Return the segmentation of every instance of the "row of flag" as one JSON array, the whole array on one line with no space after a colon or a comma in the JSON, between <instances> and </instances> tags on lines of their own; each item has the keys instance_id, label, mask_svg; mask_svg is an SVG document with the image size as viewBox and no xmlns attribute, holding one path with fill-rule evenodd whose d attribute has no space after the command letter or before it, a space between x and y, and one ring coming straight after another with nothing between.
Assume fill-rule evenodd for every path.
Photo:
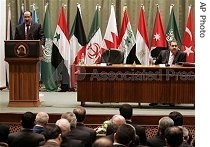
<instances>
[{"instance_id":1,"label":"row of flag","mask_svg":"<svg viewBox=\"0 0 210 147\"><path fill-rule=\"evenodd\" d=\"M169 22L165 34L162 22L159 8L157 5L157 11L155 20L151 45L149 44L147 27L145 19L144 5L141 6L140 11L137 32L135 37L131 26L126 6L124 7L123 16L120 33L118 36L118 32L115 14L114 5L111 5L111 11L104 37L102 37L100 26L100 6L97 5L88 38L86 37L82 21L80 5L78 3L77 8L77 12L69 36L69 31L66 23L66 19L63 6L61 8L57 26L53 37L51 30L49 7L46 5L43 27L46 38L46 43L44 53L44 58L41 65L41 77L48 91L54 91L58 88L54 81L60 81L64 85L68 85L72 88L75 88L76 84L76 78L74 73L77 71L75 65L80 64L94 64L100 62L101 55L104 50L111 49L123 50L125 58L124 63L125 63L128 56L133 52L142 65L149 65L149 61L151 57L151 51L158 48L167 48L167 42L173 39L176 39L182 50L187 53L187 62L194 62L195 45L194 38L194 25L191 6L189 9L187 24L182 42L181 41L172 5L170 8L170 13ZM33 8L33 21L38 22L35 6ZM23 22L20 16L19 23Z\"/></svg>"}]
</instances>

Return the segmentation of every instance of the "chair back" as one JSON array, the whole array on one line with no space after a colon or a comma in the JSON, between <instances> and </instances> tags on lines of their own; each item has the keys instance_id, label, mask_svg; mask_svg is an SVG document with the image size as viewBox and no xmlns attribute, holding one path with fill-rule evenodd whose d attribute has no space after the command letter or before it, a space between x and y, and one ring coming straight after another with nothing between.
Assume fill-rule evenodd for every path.
<instances>
[{"instance_id":1,"label":"chair back","mask_svg":"<svg viewBox=\"0 0 210 147\"><path fill-rule=\"evenodd\" d=\"M121 51L117 49L111 49L109 50L105 50L102 54L101 59L101 63L108 63L115 64L119 64L123 63L124 59L124 53Z\"/></svg>"}]
</instances>

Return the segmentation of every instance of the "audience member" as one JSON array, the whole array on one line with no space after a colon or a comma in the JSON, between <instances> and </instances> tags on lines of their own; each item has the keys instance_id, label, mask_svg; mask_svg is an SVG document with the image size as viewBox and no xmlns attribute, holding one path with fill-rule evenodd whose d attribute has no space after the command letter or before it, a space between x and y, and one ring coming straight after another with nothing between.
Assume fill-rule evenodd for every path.
<instances>
[{"instance_id":1,"label":"audience member","mask_svg":"<svg viewBox=\"0 0 210 147\"><path fill-rule=\"evenodd\" d=\"M133 141L135 138L135 129L132 125L128 124L123 124L119 126L116 133L114 135L114 140L113 147L129 147L129 146Z\"/></svg>"},{"instance_id":2,"label":"audience member","mask_svg":"<svg viewBox=\"0 0 210 147\"><path fill-rule=\"evenodd\" d=\"M188 129L182 126L179 126L179 128L181 128L183 132L183 144L182 142L181 147L192 147L190 143L187 143L189 142L187 141L192 142L188 140L191 138L189 136L189 131L187 130Z\"/></svg>"},{"instance_id":3,"label":"audience member","mask_svg":"<svg viewBox=\"0 0 210 147\"><path fill-rule=\"evenodd\" d=\"M62 138L61 134L62 132L59 126L52 124L54 125L47 125L44 130L43 133L45 137L46 141L44 145L40 147L60 147L61 141L62 143Z\"/></svg>"},{"instance_id":4,"label":"audience member","mask_svg":"<svg viewBox=\"0 0 210 147\"><path fill-rule=\"evenodd\" d=\"M174 126L182 126L183 124L183 116L180 112L176 111L173 111L169 113L169 117L174 121Z\"/></svg>"},{"instance_id":5,"label":"audience member","mask_svg":"<svg viewBox=\"0 0 210 147\"><path fill-rule=\"evenodd\" d=\"M45 127L48 123L49 119L49 115L45 112L40 112L38 113L37 114L35 120L35 126L33 128L33 132L38 133L39 133L39 134L43 132Z\"/></svg>"},{"instance_id":6,"label":"audience member","mask_svg":"<svg viewBox=\"0 0 210 147\"><path fill-rule=\"evenodd\" d=\"M70 124L68 120L63 118L60 119L56 121L56 125L60 127L62 134L61 132L62 136L62 137L66 137L70 132Z\"/></svg>"},{"instance_id":7,"label":"audience member","mask_svg":"<svg viewBox=\"0 0 210 147\"><path fill-rule=\"evenodd\" d=\"M0 124L0 147L8 147L8 137L10 130L9 132L9 127L8 126L4 124Z\"/></svg>"},{"instance_id":8,"label":"audience member","mask_svg":"<svg viewBox=\"0 0 210 147\"><path fill-rule=\"evenodd\" d=\"M158 131L157 135L156 135L150 139L147 140L147 142L148 146L155 147L162 147L166 145L165 140L165 130L169 127L174 126L174 123L172 119L168 117L163 117L159 120Z\"/></svg>"},{"instance_id":9,"label":"audience member","mask_svg":"<svg viewBox=\"0 0 210 147\"><path fill-rule=\"evenodd\" d=\"M113 143L114 141L114 132L115 134L119 126L123 125L121 124L126 124L126 122L125 118L121 115L117 114L118 115L114 115L111 119L110 118L111 124L108 125L106 133L106 137L109 138Z\"/></svg>"},{"instance_id":10,"label":"audience member","mask_svg":"<svg viewBox=\"0 0 210 147\"><path fill-rule=\"evenodd\" d=\"M40 134L36 133L34 133L32 129L33 129L35 119L35 115L31 112L25 112L22 117L21 122L22 127L21 131L13 133L10 133L8 138L8 142L10 147L36 147L43 144L45 140L44 136Z\"/></svg>"},{"instance_id":11,"label":"audience member","mask_svg":"<svg viewBox=\"0 0 210 147\"><path fill-rule=\"evenodd\" d=\"M140 126L141 125L137 125L132 122L133 110L132 106L129 104L124 104L122 105L121 105L119 109L120 113L120 115L122 115L125 119L127 124L131 124L133 127L134 125L134 127L136 131L136 135L139 135L136 138L136 145L140 144L142 145L146 145L147 139L146 140L146 135L145 128Z\"/></svg>"},{"instance_id":12,"label":"audience member","mask_svg":"<svg viewBox=\"0 0 210 147\"><path fill-rule=\"evenodd\" d=\"M75 114L77 121L77 123L76 128L84 132L88 132L90 135L90 143L92 146L92 144L96 139L96 131L93 129L85 126L84 122L85 120L86 115L86 111L84 107L80 106L77 106L73 111L74 115Z\"/></svg>"},{"instance_id":13,"label":"audience member","mask_svg":"<svg viewBox=\"0 0 210 147\"><path fill-rule=\"evenodd\" d=\"M71 112L65 112L67 113L63 113L61 116L61 118L67 119L69 121L71 128L72 130L72 128L76 128L77 120L75 114Z\"/></svg>"},{"instance_id":14,"label":"audience member","mask_svg":"<svg viewBox=\"0 0 210 147\"><path fill-rule=\"evenodd\" d=\"M173 127L169 127L165 130L166 146L169 147L180 147L183 141L183 133L182 129L176 126L171 126Z\"/></svg>"},{"instance_id":15,"label":"audience member","mask_svg":"<svg viewBox=\"0 0 210 147\"><path fill-rule=\"evenodd\" d=\"M62 138L63 140L61 144L61 147L75 147L73 146L80 147L84 147L85 143L82 142L84 141L80 139L83 138L83 139L86 137L81 137L81 133L84 134L81 132L77 132L76 131L76 135L78 133L79 137L78 138L74 137L72 137L72 132L74 135L75 131L74 133L74 129L76 126L76 121L77 123L74 113L70 112L67 112L61 115L61 119L66 119L70 125L70 131L66 136ZM64 122L64 126L66 123L68 127L68 125L66 121L65 121Z\"/></svg>"},{"instance_id":16,"label":"audience member","mask_svg":"<svg viewBox=\"0 0 210 147\"><path fill-rule=\"evenodd\" d=\"M113 142L109 139L105 137L101 137L97 139L92 145L92 147L112 147Z\"/></svg>"}]
</instances>

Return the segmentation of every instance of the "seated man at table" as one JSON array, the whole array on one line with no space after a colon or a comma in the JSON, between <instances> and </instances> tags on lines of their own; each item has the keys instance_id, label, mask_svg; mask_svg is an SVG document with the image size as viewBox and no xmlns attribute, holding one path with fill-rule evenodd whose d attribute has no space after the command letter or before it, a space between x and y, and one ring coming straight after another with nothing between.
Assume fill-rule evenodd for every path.
<instances>
[{"instance_id":1,"label":"seated man at table","mask_svg":"<svg viewBox=\"0 0 210 147\"><path fill-rule=\"evenodd\" d=\"M176 40L175 39L169 42L169 50L162 50L157 57L156 61L155 62L156 66L158 64L165 64L166 66L170 66L176 64L180 62L186 62L186 54L183 52L178 48L178 44ZM157 103L151 103L148 105L153 106L157 105ZM169 104L170 106L174 106L174 104Z\"/></svg>"}]
</instances>

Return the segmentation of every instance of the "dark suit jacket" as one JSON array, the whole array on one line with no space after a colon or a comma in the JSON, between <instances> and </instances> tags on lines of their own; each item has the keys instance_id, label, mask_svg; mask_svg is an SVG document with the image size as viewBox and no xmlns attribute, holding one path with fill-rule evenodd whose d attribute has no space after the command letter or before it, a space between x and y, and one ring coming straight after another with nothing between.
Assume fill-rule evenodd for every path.
<instances>
[{"instance_id":1,"label":"dark suit jacket","mask_svg":"<svg viewBox=\"0 0 210 147\"><path fill-rule=\"evenodd\" d=\"M162 50L159 54L156 60L155 64L167 64L169 60L170 50ZM179 50L176 54L175 56L172 64L174 64L180 62L186 62L186 54Z\"/></svg>"},{"instance_id":2,"label":"dark suit jacket","mask_svg":"<svg viewBox=\"0 0 210 147\"><path fill-rule=\"evenodd\" d=\"M68 138L72 139L81 140L82 142L85 146L86 147L91 147L92 145L90 133L79 129L77 128L71 128L71 130L69 134L66 138L68 139Z\"/></svg>"},{"instance_id":3,"label":"dark suit jacket","mask_svg":"<svg viewBox=\"0 0 210 147\"><path fill-rule=\"evenodd\" d=\"M73 139L69 137L64 137L66 138L62 138L62 142L60 146L61 147L85 147L83 142L82 141L82 140Z\"/></svg>"},{"instance_id":4,"label":"dark suit jacket","mask_svg":"<svg viewBox=\"0 0 210 147\"><path fill-rule=\"evenodd\" d=\"M157 135L152 138L147 140L147 145L151 147L162 147L166 146L165 138L163 136Z\"/></svg>"},{"instance_id":5,"label":"dark suit jacket","mask_svg":"<svg viewBox=\"0 0 210 147\"><path fill-rule=\"evenodd\" d=\"M42 45L46 44L45 43L45 38L43 30L41 26L41 24L36 23L32 22L30 27L28 36L28 40L40 40ZM16 27L15 34L15 40L25 40L25 23L24 23L22 24L21 24Z\"/></svg>"},{"instance_id":6,"label":"dark suit jacket","mask_svg":"<svg viewBox=\"0 0 210 147\"><path fill-rule=\"evenodd\" d=\"M47 142L42 146L39 147L60 147L60 145L55 142Z\"/></svg>"},{"instance_id":7,"label":"dark suit jacket","mask_svg":"<svg viewBox=\"0 0 210 147\"><path fill-rule=\"evenodd\" d=\"M81 130L85 132L89 132L90 133L90 137L91 145L96 139L96 131L94 129L87 127L83 124L79 123L78 122L76 128Z\"/></svg>"},{"instance_id":8,"label":"dark suit jacket","mask_svg":"<svg viewBox=\"0 0 210 147\"><path fill-rule=\"evenodd\" d=\"M18 132L12 133L10 133L8 139L8 143L10 147L36 147L40 145L40 144L44 142L44 136L40 134L34 133L33 133L31 129L24 129Z\"/></svg>"},{"instance_id":9,"label":"dark suit jacket","mask_svg":"<svg viewBox=\"0 0 210 147\"><path fill-rule=\"evenodd\" d=\"M36 133L40 134L44 131L44 127L42 126L35 125L33 128L33 132Z\"/></svg>"}]
</instances>

